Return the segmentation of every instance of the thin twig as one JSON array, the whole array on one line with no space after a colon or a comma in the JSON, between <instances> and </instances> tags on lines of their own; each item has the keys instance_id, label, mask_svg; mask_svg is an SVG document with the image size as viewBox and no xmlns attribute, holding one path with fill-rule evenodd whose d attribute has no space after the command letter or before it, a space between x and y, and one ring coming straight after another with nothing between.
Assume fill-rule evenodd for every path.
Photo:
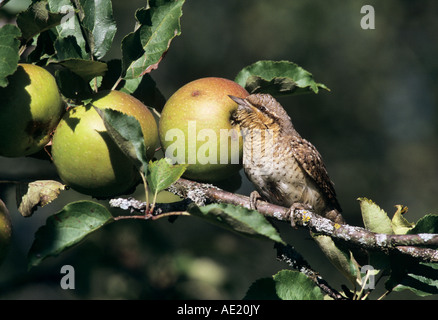
<instances>
[{"instance_id":1,"label":"thin twig","mask_svg":"<svg viewBox=\"0 0 438 320\"><path fill-rule=\"evenodd\" d=\"M276 242L277 255L277 259L286 263L291 267L304 274L310 279L325 293L332 298L336 300L345 300L346 298L341 294L337 291L329 286L327 282L315 271L311 268L307 261L303 258L299 252L289 245L284 245Z\"/></svg>"}]
</instances>

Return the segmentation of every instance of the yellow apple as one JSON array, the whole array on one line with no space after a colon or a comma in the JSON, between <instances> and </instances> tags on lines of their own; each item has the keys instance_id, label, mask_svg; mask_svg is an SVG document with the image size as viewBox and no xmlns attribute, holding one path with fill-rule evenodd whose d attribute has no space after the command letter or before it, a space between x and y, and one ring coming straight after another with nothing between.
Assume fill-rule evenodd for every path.
<instances>
[{"instance_id":1,"label":"yellow apple","mask_svg":"<svg viewBox=\"0 0 438 320\"><path fill-rule=\"evenodd\" d=\"M129 192L139 181L139 173L131 162L113 141L107 132L103 121L96 111L91 105L70 108L60 122L54 134L52 144L52 157L60 177L65 184L82 193L98 197L109 197ZM134 117L138 120L141 126L147 150L147 158L152 158L159 143L157 126L155 118L146 106L138 100L130 95L119 91L105 91L94 96L91 104L100 109L108 108L122 112Z\"/></svg>"},{"instance_id":2,"label":"yellow apple","mask_svg":"<svg viewBox=\"0 0 438 320\"><path fill-rule=\"evenodd\" d=\"M238 84L228 79L213 77L207 77L190 82L179 89L168 99L162 111L159 123L159 132L160 140L166 156L178 163L189 163L188 167L183 176L187 178L202 181L216 181L226 179L241 169L242 143L240 133L233 128L230 120L232 113L237 109L237 105L228 95L244 98L249 95L246 90Z\"/></svg>"},{"instance_id":3,"label":"yellow apple","mask_svg":"<svg viewBox=\"0 0 438 320\"><path fill-rule=\"evenodd\" d=\"M11 238L12 230L12 226L10 217L9 212L3 201L0 198L0 263L1 263L5 256L9 247Z\"/></svg>"},{"instance_id":4,"label":"yellow apple","mask_svg":"<svg viewBox=\"0 0 438 320\"><path fill-rule=\"evenodd\" d=\"M8 78L9 82L8 86L4 88L0 88L0 156L16 157L29 155L35 153L40 150L49 142L51 133L55 128L63 114L65 108L54 77L46 70L41 67L30 64L19 64L15 73Z\"/></svg>"}]
</instances>

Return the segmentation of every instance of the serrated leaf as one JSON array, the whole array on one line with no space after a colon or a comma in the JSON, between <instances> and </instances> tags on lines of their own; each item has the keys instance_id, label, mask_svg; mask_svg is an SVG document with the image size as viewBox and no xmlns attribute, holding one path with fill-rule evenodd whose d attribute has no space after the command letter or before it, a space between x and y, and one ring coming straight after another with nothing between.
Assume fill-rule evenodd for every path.
<instances>
[{"instance_id":1,"label":"serrated leaf","mask_svg":"<svg viewBox=\"0 0 438 320\"><path fill-rule=\"evenodd\" d=\"M264 60L257 62L242 69L235 78L235 81L246 89L250 93L268 93L274 96L294 94L311 92L318 93L320 89L330 90L324 85L314 81L312 74L292 62L286 61L274 61Z\"/></svg>"},{"instance_id":2,"label":"serrated leaf","mask_svg":"<svg viewBox=\"0 0 438 320\"><path fill-rule=\"evenodd\" d=\"M271 278L264 278L258 280L252 284L244 298L246 300L323 300L324 296L320 288L319 288L306 276L304 274L294 270L281 270Z\"/></svg>"},{"instance_id":3,"label":"serrated leaf","mask_svg":"<svg viewBox=\"0 0 438 320\"><path fill-rule=\"evenodd\" d=\"M163 158L159 160L154 162L150 161L148 167L147 181L149 186L152 193L155 194L165 189L179 179L187 168L187 164L180 164L172 165L170 160L166 158Z\"/></svg>"},{"instance_id":4,"label":"serrated leaf","mask_svg":"<svg viewBox=\"0 0 438 320\"><path fill-rule=\"evenodd\" d=\"M257 211L244 208L244 207L221 203L222 204L211 204L200 207L192 205L188 208L188 212L194 215L208 220L213 223L242 234L267 239L284 244L284 243L276 229L270 224L262 214Z\"/></svg>"},{"instance_id":5,"label":"serrated leaf","mask_svg":"<svg viewBox=\"0 0 438 320\"><path fill-rule=\"evenodd\" d=\"M131 33L124 38L122 42L122 58L124 74L124 79L133 79L143 75L154 69L156 69L163 56L167 51L173 38L181 34L180 19L182 15L182 7L185 0L150 0L148 8L144 8L137 10L136 17L138 24L136 31Z\"/></svg>"},{"instance_id":6,"label":"serrated leaf","mask_svg":"<svg viewBox=\"0 0 438 320\"><path fill-rule=\"evenodd\" d=\"M62 19L65 15L65 13L53 12L49 11L48 1L38 1L30 5L28 9L18 14L17 19L17 24L20 29L22 33L23 38L27 41L42 32L43 32L60 24Z\"/></svg>"},{"instance_id":7,"label":"serrated leaf","mask_svg":"<svg viewBox=\"0 0 438 320\"><path fill-rule=\"evenodd\" d=\"M26 183L21 183L17 184L16 191L18 211L25 217L31 216L35 210L39 207L43 207L51 202L58 197L61 191L65 189L65 185L57 181L49 180L39 180L34 182Z\"/></svg>"},{"instance_id":8,"label":"serrated leaf","mask_svg":"<svg viewBox=\"0 0 438 320\"><path fill-rule=\"evenodd\" d=\"M370 231L378 233L393 234L391 222L386 212L380 208L377 204L370 200L365 198L358 198L360 205L363 220L365 228Z\"/></svg>"},{"instance_id":9,"label":"serrated leaf","mask_svg":"<svg viewBox=\"0 0 438 320\"><path fill-rule=\"evenodd\" d=\"M46 223L37 230L34 241L28 253L28 268L38 265L41 261L50 256L55 256L83 240L86 236L112 221L112 216L108 210L100 204L88 201L78 201L67 205L59 212L47 218Z\"/></svg>"},{"instance_id":10,"label":"serrated leaf","mask_svg":"<svg viewBox=\"0 0 438 320\"><path fill-rule=\"evenodd\" d=\"M408 208L404 206L400 205L396 205L397 210L394 215L391 221L392 229L393 229L395 234L405 234L411 229L416 225L414 223L410 223L403 215L404 214L408 211Z\"/></svg>"},{"instance_id":11,"label":"serrated leaf","mask_svg":"<svg viewBox=\"0 0 438 320\"><path fill-rule=\"evenodd\" d=\"M331 237L323 235L312 235L313 238L323 252L334 266L354 285L357 279L360 275L359 266L349 249L345 249L335 244Z\"/></svg>"},{"instance_id":12,"label":"serrated leaf","mask_svg":"<svg viewBox=\"0 0 438 320\"><path fill-rule=\"evenodd\" d=\"M0 87L5 87L8 85L8 81L7 77L15 72L20 58L19 54L19 50L20 42L18 39L21 35L20 31L15 25L7 24L0 28Z\"/></svg>"},{"instance_id":13,"label":"serrated leaf","mask_svg":"<svg viewBox=\"0 0 438 320\"><path fill-rule=\"evenodd\" d=\"M136 118L112 109L101 109L96 107L94 108L103 120L108 133L121 150L132 162L138 169L146 171L148 164L146 154L146 146L145 146L143 133L140 124Z\"/></svg>"},{"instance_id":14,"label":"serrated leaf","mask_svg":"<svg viewBox=\"0 0 438 320\"><path fill-rule=\"evenodd\" d=\"M102 59L110 48L117 30L116 24L113 18L112 4L110 0L80 0L80 10L83 16L82 23L83 26L87 32L88 41L90 45L90 50L97 59Z\"/></svg>"}]
</instances>

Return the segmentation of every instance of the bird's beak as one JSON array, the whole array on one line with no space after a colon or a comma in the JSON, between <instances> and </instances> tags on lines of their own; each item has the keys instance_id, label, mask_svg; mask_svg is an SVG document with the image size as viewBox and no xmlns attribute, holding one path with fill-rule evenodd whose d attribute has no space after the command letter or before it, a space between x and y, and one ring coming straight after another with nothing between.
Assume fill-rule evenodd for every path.
<instances>
[{"instance_id":1,"label":"bird's beak","mask_svg":"<svg viewBox=\"0 0 438 320\"><path fill-rule=\"evenodd\" d=\"M238 104L238 109L244 109L248 111L250 111L252 110L251 105L247 100L237 97L230 95L229 96L230 98Z\"/></svg>"},{"instance_id":2,"label":"bird's beak","mask_svg":"<svg viewBox=\"0 0 438 320\"><path fill-rule=\"evenodd\" d=\"M235 96L229 95L229 97L239 105L245 104L245 100L241 98L239 98Z\"/></svg>"}]
</instances>

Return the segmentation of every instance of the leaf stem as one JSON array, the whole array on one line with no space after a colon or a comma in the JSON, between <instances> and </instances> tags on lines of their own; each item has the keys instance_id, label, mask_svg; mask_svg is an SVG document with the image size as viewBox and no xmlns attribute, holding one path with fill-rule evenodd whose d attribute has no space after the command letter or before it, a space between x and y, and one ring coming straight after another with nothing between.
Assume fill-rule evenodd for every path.
<instances>
[{"instance_id":1,"label":"leaf stem","mask_svg":"<svg viewBox=\"0 0 438 320\"><path fill-rule=\"evenodd\" d=\"M381 300L386 297L389 293L392 293L390 292L392 291L388 290L382 294L377 300Z\"/></svg>"},{"instance_id":2,"label":"leaf stem","mask_svg":"<svg viewBox=\"0 0 438 320\"><path fill-rule=\"evenodd\" d=\"M25 44L21 46L18 53L20 57L21 57L21 56L25 51L27 49L27 45Z\"/></svg>"},{"instance_id":3,"label":"leaf stem","mask_svg":"<svg viewBox=\"0 0 438 320\"><path fill-rule=\"evenodd\" d=\"M141 168L140 173L144 186L145 194L146 203L145 214L150 213L149 206L149 196L147 180L144 173L142 169Z\"/></svg>"}]
</instances>

